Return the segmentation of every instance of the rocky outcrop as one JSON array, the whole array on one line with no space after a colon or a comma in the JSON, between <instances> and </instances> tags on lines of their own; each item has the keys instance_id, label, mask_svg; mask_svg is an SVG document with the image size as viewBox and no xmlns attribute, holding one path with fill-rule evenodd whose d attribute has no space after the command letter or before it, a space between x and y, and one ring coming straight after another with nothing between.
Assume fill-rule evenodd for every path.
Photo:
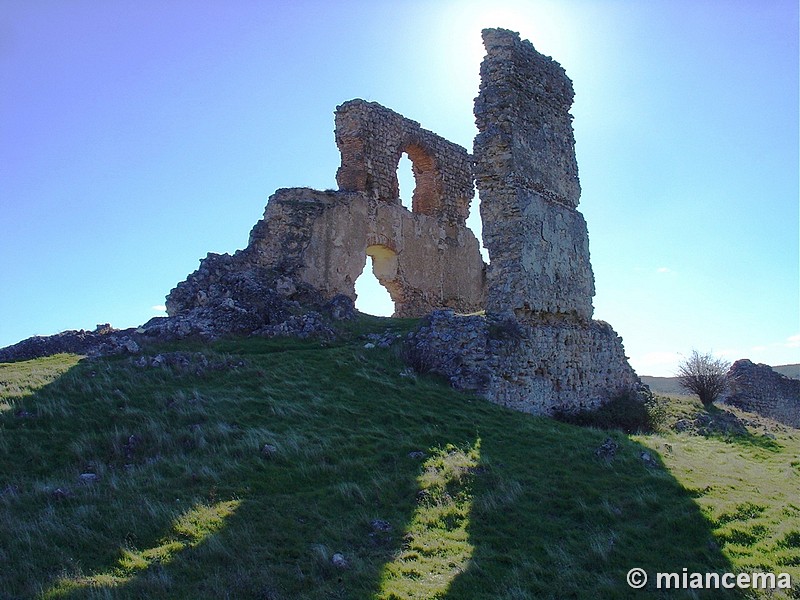
<instances>
[{"instance_id":1,"label":"rocky outcrop","mask_svg":"<svg viewBox=\"0 0 800 600\"><path fill-rule=\"evenodd\" d=\"M63 353L68 353L91 356L139 353L140 346L136 339L137 335L134 329L121 330L112 328L109 324L98 325L94 331L78 330L69 330L50 336L35 336L10 346L0 349L0 362L9 362L21 360L26 360Z\"/></svg>"},{"instance_id":2,"label":"rocky outcrop","mask_svg":"<svg viewBox=\"0 0 800 600\"><path fill-rule=\"evenodd\" d=\"M726 402L745 410L763 415L794 427L800 427L800 380L787 377L773 370L770 366L763 364L756 364L747 359L740 359L732 365L728 373L729 389L725 397Z\"/></svg>"}]
</instances>

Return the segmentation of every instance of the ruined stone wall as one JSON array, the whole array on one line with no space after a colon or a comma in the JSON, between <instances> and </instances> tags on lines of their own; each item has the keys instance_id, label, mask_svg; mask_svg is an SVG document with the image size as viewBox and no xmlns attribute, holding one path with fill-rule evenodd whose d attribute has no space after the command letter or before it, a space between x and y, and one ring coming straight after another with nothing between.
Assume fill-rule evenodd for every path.
<instances>
[{"instance_id":1,"label":"ruined stone wall","mask_svg":"<svg viewBox=\"0 0 800 600\"><path fill-rule=\"evenodd\" d=\"M436 308L450 307L465 313L482 310L485 300L485 269L477 239L465 224L474 190L469 152L421 127L416 123L376 103L356 99L337 106L335 137L342 159L337 175L340 191L323 192L305 188L280 189L269 199L263 218L251 231L248 247L231 257L211 256L201 263L201 268L173 290L166 301L169 314L184 314L208 302L207 297L227 294L224 287L231 287L232 273L258 273L270 280L280 297L308 302L309 295L323 301L342 295L355 301L355 282L371 258L373 272L388 291L395 304L395 315L405 317L421 316ZM398 194L397 169L402 152L409 153L416 182L411 212L403 206Z\"/></svg>"},{"instance_id":2,"label":"ruined stone wall","mask_svg":"<svg viewBox=\"0 0 800 600\"><path fill-rule=\"evenodd\" d=\"M451 307L462 312L482 310L484 299L484 264L480 256L478 240L466 226L453 227L435 217L411 212L401 205L387 203L360 193L338 192L321 192L305 189L278 190L269 201L264 218L252 231L249 246L260 264L277 268L319 290L326 299L341 293L355 300L355 281L364 269L368 254L372 256L375 275L388 290L394 302L397 316L420 316L435 308Z\"/></svg>"},{"instance_id":3,"label":"ruined stone wall","mask_svg":"<svg viewBox=\"0 0 800 600\"><path fill-rule=\"evenodd\" d=\"M464 223L469 214L469 205L474 193L471 158L465 149L421 127L420 124L376 103L355 98L337 107L335 118L335 139L341 154L341 165L337 173L337 182L340 190L362 192L368 197L399 205L398 164L403 152L407 153L411 162L416 185L412 200L412 211L457 223Z\"/></svg>"},{"instance_id":4,"label":"ruined stone wall","mask_svg":"<svg viewBox=\"0 0 800 600\"><path fill-rule=\"evenodd\" d=\"M355 302L355 282L364 268L370 268L369 255L375 275L387 289L395 304L395 315L405 317L421 316L436 308L450 307L464 313L482 310L485 299L485 273L477 239L465 225L455 226L434 216L412 213L400 204L391 204L358 192L323 192L305 188L279 189L269 200L263 218L253 227L247 248L232 255L212 255L203 261L200 269L175 288L166 299L169 315L178 315L203 306L219 295L230 297L230 290L237 287L233 281L237 272L249 281L259 279L279 292L279 296L307 304L316 295L323 302L342 294Z\"/></svg>"},{"instance_id":5,"label":"ruined stone wall","mask_svg":"<svg viewBox=\"0 0 800 600\"><path fill-rule=\"evenodd\" d=\"M556 410L572 411L594 409L609 399L639 389L639 378L627 364L620 338L607 323L598 320L588 323L553 321L532 323L518 321L508 314L489 314L485 316L463 316L450 311L439 310L429 315L422 326L409 340L410 352L429 368L447 377L454 387L482 394L496 403L513 409L536 414L548 414Z\"/></svg>"},{"instance_id":6,"label":"ruined stone wall","mask_svg":"<svg viewBox=\"0 0 800 600\"><path fill-rule=\"evenodd\" d=\"M755 412L775 419L791 426L800 428L800 380L789 378L773 370L770 366L763 364L755 364L749 360L744 359L734 362L728 373L730 388L726 396L726 402L748 411Z\"/></svg>"},{"instance_id":7,"label":"ruined stone wall","mask_svg":"<svg viewBox=\"0 0 800 600\"><path fill-rule=\"evenodd\" d=\"M588 235L585 221L577 209L580 193L570 110L573 99L572 84L561 66L551 59L538 53L528 41L521 41L516 33L499 29L489 29L482 32L487 53L481 65L481 88L475 103L475 116L479 133L475 140L475 175L480 195L484 245L489 253L487 311L513 310L519 313L572 313L583 319L591 319L594 282L589 258Z\"/></svg>"}]
</instances>

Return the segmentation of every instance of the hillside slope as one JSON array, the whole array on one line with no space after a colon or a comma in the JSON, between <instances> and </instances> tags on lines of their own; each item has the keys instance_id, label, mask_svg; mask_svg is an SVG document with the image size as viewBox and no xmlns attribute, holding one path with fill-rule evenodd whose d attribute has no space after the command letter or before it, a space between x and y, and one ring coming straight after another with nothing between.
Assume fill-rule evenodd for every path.
<instances>
[{"instance_id":1,"label":"hillside slope","mask_svg":"<svg viewBox=\"0 0 800 600\"><path fill-rule=\"evenodd\" d=\"M366 318L335 344L288 340L230 340L207 347L184 344L149 351L143 357L85 360L67 354L0 367L0 598L451 598L636 598L624 579L632 566L654 572L787 570L800 582L800 434L739 413L708 412L686 399L669 402L664 432L629 436L581 428L509 410L449 389L442 381L413 373L400 361L398 348L365 348L364 331L405 330L407 322ZM679 433L670 428L679 418L690 424ZM721 589L706 597L725 597Z\"/></svg>"}]
</instances>

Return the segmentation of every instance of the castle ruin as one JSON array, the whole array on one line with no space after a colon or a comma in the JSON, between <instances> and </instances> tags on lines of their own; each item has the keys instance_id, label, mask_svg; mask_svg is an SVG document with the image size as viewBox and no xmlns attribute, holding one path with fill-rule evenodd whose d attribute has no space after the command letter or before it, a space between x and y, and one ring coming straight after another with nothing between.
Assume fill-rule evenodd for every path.
<instances>
[{"instance_id":1,"label":"castle ruin","mask_svg":"<svg viewBox=\"0 0 800 600\"><path fill-rule=\"evenodd\" d=\"M487 53L482 63L480 92L475 101L476 135L473 154L383 106L357 99L340 104L335 113L335 139L341 155L336 190L279 189L270 197L263 217L252 229L247 247L232 254L208 254L197 269L167 295L167 317L156 317L139 327L121 331L102 324L95 332L75 331L25 340L0 351L0 360L18 360L65 351L92 354L135 353L148 342L193 337L209 340L228 335L335 337L331 322L354 315L355 282L371 258L373 272L394 301L396 317L423 317L419 327L403 341L406 358L417 366L446 376L454 387L472 391L502 405L537 414L593 408L615 396L636 391L640 381L627 362L620 338L607 323L592 320L594 287L586 224L578 209L580 189L571 120L572 84L560 65L508 30L488 29L482 33ZM478 241L466 224L475 181L480 195L484 243L491 261L484 265ZM404 152L410 157L416 185L410 211L400 200L396 168Z\"/></svg>"},{"instance_id":2,"label":"castle ruin","mask_svg":"<svg viewBox=\"0 0 800 600\"><path fill-rule=\"evenodd\" d=\"M407 340L411 353L425 360L427 368L447 376L455 387L472 390L497 403L535 414L589 408L636 388L639 380L627 362L620 339L608 324L592 320L594 287L586 223L577 208L581 196L570 112L574 90L562 67L514 33L500 28L483 31L486 56L481 66L481 87L474 106L478 131L473 154L377 103L351 99L335 109L335 139L341 154L337 191L322 192L304 188L280 189L270 198L263 218L252 230L248 246L234 255L209 255L198 270L173 290L167 298L168 314L191 330L203 317L212 336L218 332L274 334L291 321L297 326L298 310L331 310L329 305L355 302L355 282L371 256L373 272L395 302L395 316L425 317L420 328ZM484 265L477 240L466 224L475 180L480 194L484 241L491 263ZM404 151L411 158L416 186L409 211L399 199L397 166ZM321 322L305 319L300 326L311 331Z\"/></svg>"}]
</instances>

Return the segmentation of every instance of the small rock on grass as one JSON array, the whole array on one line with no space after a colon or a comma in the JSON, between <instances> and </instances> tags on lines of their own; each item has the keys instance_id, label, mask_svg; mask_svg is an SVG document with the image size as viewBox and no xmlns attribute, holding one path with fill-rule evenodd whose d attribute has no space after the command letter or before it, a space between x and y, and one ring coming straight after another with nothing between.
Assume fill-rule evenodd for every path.
<instances>
[{"instance_id":1,"label":"small rock on grass","mask_svg":"<svg viewBox=\"0 0 800 600\"><path fill-rule=\"evenodd\" d=\"M388 532L392 530L392 525L388 521L381 519L375 519L371 521L371 526L375 532Z\"/></svg>"},{"instance_id":2,"label":"small rock on grass","mask_svg":"<svg viewBox=\"0 0 800 600\"><path fill-rule=\"evenodd\" d=\"M339 569L346 569L349 567L349 563L343 554L339 553L335 553L331 558L331 562L333 566Z\"/></svg>"},{"instance_id":3,"label":"small rock on grass","mask_svg":"<svg viewBox=\"0 0 800 600\"><path fill-rule=\"evenodd\" d=\"M264 457L268 458L272 458L277 454L278 450L277 446L267 443L262 447L261 451Z\"/></svg>"},{"instance_id":4,"label":"small rock on grass","mask_svg":"<svg viewBox=\"0 0 800 600\"><path fill-rule=\"evenodd\" d=\"M601 458L606 460L610 460L614 458L619 447L619 444L609 437L604 442L604 443L595 450L595 455Z\"/></svg>"}]
</instances>

